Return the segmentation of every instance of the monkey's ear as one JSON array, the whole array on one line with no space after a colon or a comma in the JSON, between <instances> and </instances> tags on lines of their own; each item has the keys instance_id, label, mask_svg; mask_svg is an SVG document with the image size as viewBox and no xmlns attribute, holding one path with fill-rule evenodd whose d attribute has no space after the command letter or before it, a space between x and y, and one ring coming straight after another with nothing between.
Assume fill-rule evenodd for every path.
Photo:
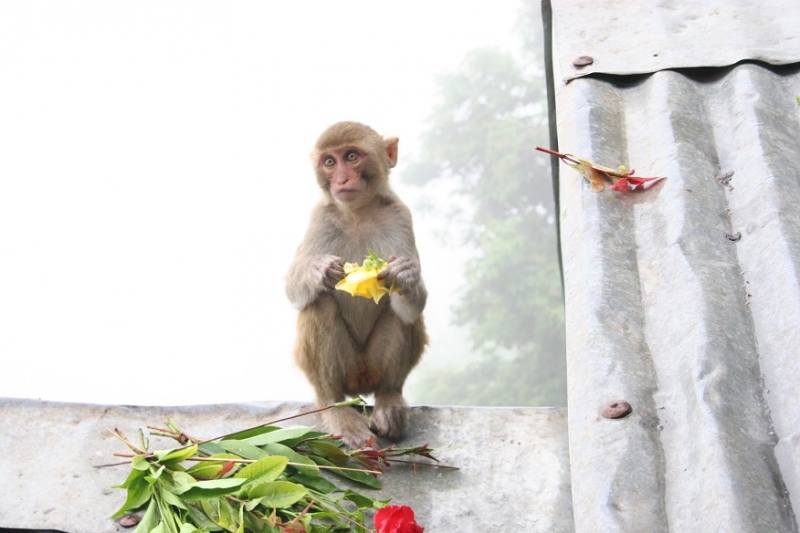
<instances>
[{"instance_id":1,"label":"monkey's ear","mask_svg":"<svg viewBox=\"0 0 800 533\"><path fill-rule=\"evenodd\" d=\"M389 168L395 167L398 159L398 149L399 137L392 137L385 140L386 149L386 153L390 163Z\"/></svg>"}]
</instances>

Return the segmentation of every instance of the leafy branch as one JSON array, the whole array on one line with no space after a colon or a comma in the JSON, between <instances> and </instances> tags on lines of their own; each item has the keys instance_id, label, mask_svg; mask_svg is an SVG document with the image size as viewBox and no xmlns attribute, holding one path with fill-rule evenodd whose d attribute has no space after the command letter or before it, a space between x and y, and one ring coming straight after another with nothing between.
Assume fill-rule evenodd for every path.
<instances>
[{"instance_id":1,"label":"leafy branch","mask_svg":"<svg viewBox=\"0 0 800 533\"><path fill-rule=\"evenodd\" d=\"M372 448L368 446L359 450L347 451L339 439L306 426L280 427L274 424L332 408L348 408L361 399L337 404L210 439L202 439L188 435L171 420L166 421L166 428L147 426L151 434L171 438L181 444L177 448L149 451L149 440L140 428L136 444L117 429L109 431L133 452L114 454L129 459L132 469L124 482L116 487L127 491L126 501L111 518L116 519L144 507L145 511L135 533L190 533L212 531L275 533L370 532L365 522L367 513L385 507L390 500L378 500L354 490L340 488L321 472L328 472L367 488L378 489L382 486L377 477L394 462L423 466L442 467L428 446Z\"/></svg>"}]
</instances>

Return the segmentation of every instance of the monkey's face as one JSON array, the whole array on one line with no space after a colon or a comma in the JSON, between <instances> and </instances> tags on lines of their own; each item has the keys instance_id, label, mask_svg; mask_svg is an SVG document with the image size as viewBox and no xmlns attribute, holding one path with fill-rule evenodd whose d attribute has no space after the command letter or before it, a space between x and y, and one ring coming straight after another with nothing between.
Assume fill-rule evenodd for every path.
<instances>
[{"instance_id":1,"label":"monkey's face","mask_svg":"<svg viewBox=\"0 0 800 533\"><path fill-rule=\"evenodd\" d=\"M370 165L369 154L355 145L345 145L326 149L320 154L317 166L318 174L334 199L342 203L353 204L365 196L369 185L366 172Z\"/></svg>"}]
</instances>

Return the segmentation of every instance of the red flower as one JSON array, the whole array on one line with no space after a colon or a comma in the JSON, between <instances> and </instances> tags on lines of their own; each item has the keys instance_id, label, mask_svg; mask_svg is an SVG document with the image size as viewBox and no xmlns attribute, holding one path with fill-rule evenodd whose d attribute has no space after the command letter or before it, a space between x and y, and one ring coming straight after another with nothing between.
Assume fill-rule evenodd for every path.
<instances>
[{"instance_id":1,"label":"red flower","mask_svg":"<svg viewBox=\"0 0 800 533\"><path fill-rule=\"evenodd\" d=\"M377 529L377 533L424 533L424 528L415 523L415 518L413 510L407 506L387 506L378 510L374 518L374 522Z\"/></svg>"}]
</instances>

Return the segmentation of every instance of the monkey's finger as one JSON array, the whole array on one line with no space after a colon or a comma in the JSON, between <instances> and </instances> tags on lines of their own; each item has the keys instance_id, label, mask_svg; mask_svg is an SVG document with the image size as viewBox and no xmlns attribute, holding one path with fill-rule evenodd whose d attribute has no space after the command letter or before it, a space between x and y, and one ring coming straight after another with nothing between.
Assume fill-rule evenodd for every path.
<instances>
[{"instance_id":1,"label":"monkey's finger","mask_svg":"<svg viewBox=\"0 0 800 533\"><path fill-rule=\"evenodd\" d=\"M336 271L334 270L326 271L325 275L327 282L335 284L345 277L345 274L343 270Z\"/></svg>"}]
</instances>

